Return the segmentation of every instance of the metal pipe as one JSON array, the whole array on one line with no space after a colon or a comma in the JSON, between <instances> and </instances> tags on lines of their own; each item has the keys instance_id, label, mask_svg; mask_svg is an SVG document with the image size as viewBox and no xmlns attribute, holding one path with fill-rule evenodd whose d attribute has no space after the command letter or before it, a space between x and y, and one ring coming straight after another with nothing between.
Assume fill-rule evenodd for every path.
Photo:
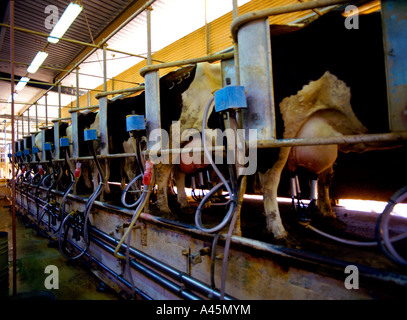
<instances>
[{"instance_id":1,"label":"metal pipe","mask_svg":"<svg viewBox=\"0 0 407 320\"><path fill-rule=\"evenodd\" d=\"M144 57L146 56L130 53L124 52L119 50L108 48L106 50L114 52L123 54L131 56L140 58L145 59L148 57ZM151 59L155 61L155 62L164 63L164 61L159 60L155 59Z\"/></svg>"},{"instance_id":2,"label":"metal pipe","mask_svg":"<svg viewBox=\"0 0 407 320\"><path fill-rule=\"evenodd\" d=\"M27 109L27 114L28 128L28 134L29 136L31 132L30 125L30 108Z\"/></svg>"},{"instance_id":3,"label":"metal pipe","mask_svg":"<svg viewBox=\"0 0 407 320\"><path fill-rule=\"evenodd\" d=\"M146 15L147 25L147 66L151 65L152 63L152 59L151 40L151 12L152 8L151 7L147 7Z\"/></svg>"},{"instance_id":4,"label":"metal pipe","mask_svg":"<svg viewBox=\"0 0 407 320\"><path fill-rule=\"evenodd\" d=\"M46 92L44 99L45 97L45 126L48 126L48 105L47 101L48 101L47 97L47 93Z\"/></svg>"},{"instance_id":5,"label":"metal pipe","mask_svg":"<svg viewBox=\"0 0 407 320\"><path fill-rule=\"evenodd\" d=\"M90 255L87 253L84 254L95 263L97 264L97 266L109 273L111 275L129 288L133 290L133 286L125 279L120 275L116 273L101 262L95 258L96 257ZM152 298L137 288L134 288L136 293L144 299L147 300L153 300ZM78 246L71 241L69 240L72 245Z\"/></svg>"},{"instance_id":6,"label":"metal pipe","mask_svg":"<svg viewBox=\"0 0 407 320\"><path fill-rule=\"evenodd\" d=\"M16 295L17 291L17 251L16 228L16 221L15 200L16 196L15 179L15 152L14 129L14 71L14 1L9 1L10 11L10 22L11 26L10 31L10 43L11 77L13 81L11 81L11 92L12 98L11 103L12 141L12 203L11 207L12 213L12 232L13 260L13 275L12 279L13 285L13 295Z\"/></svg>"},{"instance_id":7,"label":"metal pipe","mask_svg":"<svg viewBox=\"0 0 407 320\"><path fill-rule=\"evenodd\" d=\"M61 89L61 84L58 84L58 117L61 118L61 91L62 87Z\"/></svg>"},{"instance_id":8,"label":"metal pipe","mask_svg":"<svg viewBox=\"0 0 407 320\"><path fill-rule=\"evenodd\" d=\"M400 141L407 140L407 132L396 132L392 133L365 134L359 135L348 135L337 137L325 137L301 138L285 139L269 140L249 141L249 147L266 148L280 147L297 146L317 145L340 144L352 144L368 142L379 142Z\"/></svg>"},{"instance_id":9,"label":"metal pipe","mask_svg":"<svg viewBox=\"0 0 407 320\"><path fill-rule=\"evenodd\" d=\"M36 131L38 131L38 105L39 104L35 103L35 111L36 125Z\"/></svg>"},{"instance_id":10,"label":"metal pipe","mask_svg":"<svg viewBox=\"0 0 407 320\"><path fill-rule=\"evenodd\" d=\"M104 44L103 47L103 91L107 91L107 60L106 62L107 54L106 52L107 44Z\"/></svg>"},{"instance_id":11,"label":"metal pipe","mask_svg":"<svg viewBox=\"0 0 407 320\"><path fill-rule=\"evenodd\" d=\"M149 65L140 69L139 74L144 77L145 74L150 71L179 66L185 65L202 62L211 62L226 59L230 59L234 57L234 52L230 52L228 53L214 54L212 55L196 58L182 60L165 63L152 65Z\"/></svg>"},{"instance_id":12,"label":"metal pipe","mask_svg":"<svg viewBox=\"0 0 407 320\"><path fill-rule=\"evenodd\" d=\"M93 106L81 107L77 108L73 108L67 111L70 113L71 113L84 110L89 110L98 109L99 107L99 105L95 105Z\"/></svg>"},{"instance_id":13,"label":"metal pipe","mask_svg":"<svg viewBox=\"0 0 407 320\"><path fill-rule=\"evenodd\" d=\"M137 259L153 268L162 273L168 276L181 282L188 287L206 296L213 296L217 298L221 297L219 291L214 290L198 280L193 278L186 274L177 270L170 266L164 263L159 261L152 257L138 250L133 248L129 248L130 253ZM93 227L91 227L89 232L94 234L101 239L109 243L114 247L120 242L116 239ZM228 295L224 295L226 300L234 300L234 298ZM127 250L127 245L123 243L121 249ZM91 236L92 240L96 238Z\"/></svg>"},{"instance_id":14,"label":"metal pipe","mask_svg":"<svg viewBox=\"0 0 407 320\"><path fill-rule=\"evenodd\" d=\"M15 102L15 104L24 105L30 105L31 107L32 103L30 102ZM52 105L48 104L48 107L60 107L57 105ZM1 100L0 99L0 103L8 103L7 101ZM46 104L42 104L38 103L38 105L43 106ZM25 112L25 111L26 110L22 111Z\"/></svg>"},{"instance_id":15,"label":"metal pipe","mask_svg":"<svg viewBox=\"0 0 407 320\"><path fill-rule=\"evenodd\" d=\"M13 26L2 23L0 23L0 27L4 27L9 28L14 30L23 32L31 34L37 35L48 38L50 34L35 31L24 28L18 27ZM59 40L67 42L84 46L86 46L98 49L101 46L93 44L80 41L66 38L61 37Z\"/></svg>"},{"instance_id":16,"label":"metal pipe","mask_svg":"<svg viewBox=\"0 0 407 320\"><path fill-rule=\"evenodd\" d=\"M61 118L57 118L50 120L53 122L57 122L63 120L71 120L71 117L59 117Z\"/></svg>"},{"instance_id":17,"label":"metal pipe","mask_svg":"<svg viewBox=\"0 0 407 320\"><path fill-rule=\"evenodd\" d=\"M139 87L134 87L122 89L115 90L109 91L101 92L95 95L95 98L98 99L109 95L125 93L130 92L136 92L140 91L145 90L145 86L137 86Z\"/></svg>"},{"instance_id":18,"label":"metal pipe","mask_svg":"<svg viewBox=\"0 0 407 320\"><path fill-rule=\"evenodd\" d=\"M76 107L79 108L79 69L78 67L74 70L76 70L76 98Z\"/></svg>"},{"instance_id":19,"label":"metal pipe","mask_svg":"<svg viewBox=\"0 0 407 320\"><path fill-rule=\"evenodd\" d=\"M60 85L60 82L52 83L48 82L36 81L30 80L29 83L34 84L44 85L48 85L54 87ZM98 91L102 92L102 90L98 89L84 88L86 87L81 87L78 89L83 90ZM11 79L9 78L4 77L0 77L0 80L11 81ZM62 88L72 88L71 86L61 85ZM14 82L18 82L20 80L14 79ZM49 91L50 90L47 90L47 94ZM30 103L24 103L27 104L32 104ZM80 72L79 75L81 75ZM118 81L120 81L119 79Z\"/></svg>"},{"instance_id":20,"label":"metal pipe","mask_svg":"<svg viewBox=\"0 0 407 320\"><path fill-rule=\"evenodd\" d=\"M233 41L237 43L237 32L239 27L251 21L261 19L267 18L271 16L300 11L316 9L317 8L323 7L350 2L349 0L315 0L302 3L289 5L285 6L281 6L269 8L257 11L253 11L242 15L238 18L233 21L231 25L231 30Z\"/></svg>"},{"instance_id":21,"label":"metal pipe","mask_svg":"<svg viewBox=\"0 0 407 320\"><path fill-rule=\"evenodd\" d=\"M183 298L190 300L200 300L200 298L192 293L187 291L180 286L169 280L163 277L149 268L131 259L130 263L131 267L145 276L167 289L174 294ZM114 249L98 239L94 237L90 236L91 241L93 242L110 254L114 254Z\"/></svg>"}]
</instances>

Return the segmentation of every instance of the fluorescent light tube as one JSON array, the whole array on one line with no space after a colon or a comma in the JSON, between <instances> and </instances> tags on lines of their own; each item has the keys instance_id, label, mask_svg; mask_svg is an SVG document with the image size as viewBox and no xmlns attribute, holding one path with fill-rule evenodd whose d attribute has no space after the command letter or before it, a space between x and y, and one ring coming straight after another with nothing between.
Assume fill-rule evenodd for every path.
<instances>
[{"instance_id":1,"label":"fluorescent light tube","mask_svg":"<svg viewBox=\"0 0 407 320\"><path fill-rule=\"evenodd\" d=\"M31 78L26 77L22 77L18 83L15 87L15 91L21 91L25 86L30 79Z\"/></svg>"},{"instance_id":2,"label":"fluorescent light tube","mask_svg":"<svg viewBox=\"0 0 407 320\"><path fill-rule=\"evenodd\" d=\"M54 27L50 34L50 35L47 40L52 43L57 43L61 37L62 37L73 22L82 10L82 6L78 4L74 3L71 2Z\"/></svg>"},{"instance_id":3,"label":"fluorescent light tube","mask_svg":"<svg viewBox=\"0 0 407 320\"><path fill-rule=\"evenodd\" d=\"M47 57L48 55L48 53L44 51L39 51L27 69L28 74L29 73L35 73L42 64Z\"/></svg>"}]
</instances>

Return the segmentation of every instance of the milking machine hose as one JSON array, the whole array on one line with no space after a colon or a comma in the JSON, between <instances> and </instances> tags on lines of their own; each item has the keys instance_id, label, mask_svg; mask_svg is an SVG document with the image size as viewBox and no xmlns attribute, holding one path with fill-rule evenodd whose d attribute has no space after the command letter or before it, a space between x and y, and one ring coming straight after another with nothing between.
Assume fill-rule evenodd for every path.
<instances>
[{"instance_id":1,"label":"milking machine hose","mask_svg":"<svg viewBox=\"0 0 407 320\"><path fill-rule=\"evenodd\" d=\"M121 197L121 201L123 205L127 208L132 208L136 206L140 203L141 199L141 197L139 197L135 203L131 204L127 204L126 201L126 197L127 193L132 185L136 183L136 181L143 178L143 174L141 174L136 177L130 182L128 184L124 190L123 191Z\"/></svg>"},{"instance_id":2,"label":"milking machine hose","mask_svg":"<svg viewBox=\"0 0 407 320\"><path fill-rule=\"evenodd\" d=\"M123 205L127 208L133 208L138 205L141 201L141 197L139 197L135 203L131 204L127 204L126 201L126 197L127 193L132 185L136 183L139 179L143 177L144 171L144 165L140 158L141 158L139 146L139 139L138 135L135 135L133 131L130 131L130 136L134 150L136 155L136 160L141 173L132 180L131 180L123 191L121 197L121 201Z\"/></svg>"},{"instance_id":3,"label":"milking machine hose","mask_svg":"<svg viewBox=\"0 0 407 320\"><path fill-rule=\"evenodd\" d=\"M86 203L84 214L83 237L84 237L85 245L81 252L77 255L72 257L73 256L68 256L64 254L61 243L63 226L65 225L72 214L72 212L66 216L60 226L59 235L58 239L60 251L64 257L70 260L75 260L79 258L86 252L89 245L88 228L89 213L94 202L103 190L104 184L103 179L102 172L93 147L93 141L89 141L89 147L93 156L94 160L96 163L99 175L100 181L97 189L91 196ZM67 229L69 232L69 225Z\"/></svg>"},{"instance_id":4,"label":"milking machine hose","mask_svg":"<svg viewBox=\"0 0 407 320\"><path fill-rule=\"evenodd\" d=\"M96 190L87 201L84 212L84 218L83 235L85 243L85 246L79 254L75 256L68 256L64 254L62 247L61 240L63 236L62 231L64 226L72 215L72 212L67 215L64 219L60 226L58 239L59 247L61 254L67 259L71 260L75 260L79 258L86 252L89 245L88 228L89 213L92 206L94 202L99 195L103 189L103 182L101 182ZM69 230L69 226L67 227L67 234Z\"/></svg>"},{"instance_id":5,"label":"milking machine hose","mask_svg":"<svg viewBox=\"0 0 407 320\"><path fill-rule=\"evenodd\" d=\"M202 139L204 152L216 174L217 174L221 181L207 193L201 201L196 211L195 218L196 226L202 231L210 233L218 232L214 239L212 250L215 251L215 247L219 236L220 231L224 229L230 221L230 226L226 238L226 242L224 248L224 253L222 267L220 295L221 301L224 297L225 291L227 264L231 239L233 231L237 218L236 212L237 206L237 194L235 189L238 184L233 182L233 173L229 165L230 178L232 186L230 186L228 182L224 177L213 161L212 156L209 152L206 143L206 136L205 131L208 118L209 110L215 98L212 96L207 105L204 112L202 127ZM201 219L201 213L203 206L213 194L219 190L223 186L225 186L229 194L230 202L230 206L228 211L221 223L214 227L209 229L203 227ZM213 259L214 253L212 254L211 271L211 283L213 287L215 286L214 281L214 264Z\"/></svg>"},{"instance_id":6,"label":"milking machine hose","mask_svg":"<svg viewBox=\"0 0 407 320\"><path fill-rule=\"evenodd\" d=\"M202 125L202 136L203 146L204 152L216 174L217 174L221 181L206 194L201 201L196 211L195 216L195 224L200 230L208 233L212 233L220 231L228 224L232 217L236 207L235 195L231 187L228 182L224 177L213 161L212 156L209 152L206 143L206 137L205 133L209 110L215 98L212 96L205 108ZM216 226L212 228L207 229L202 225L201 212L204 205L215 192L223 186L225 186L229 195L231 202L229 209L227 213L221 223Z\"/></svg>"},{"instance_id":7,"label":"milking machine hose","mask_svg":"<svg viewBox=\"0 0 407 320\"><path fill-rule=\"evenodd\" d=\"M391 243L399 239L407 237L407 232L400 235L396 237L390 238L389 235L389 230L388 221L391 214L396 204L403 201L407 198L407 185L406 185L395 193L389 200L384 210L378 219L376 226L376 235L377 241L380 247L385 254L387 256L394 262L399 264L403 266L407 266L407 260L399 255Z\"/></svg>"},{"instance_id":8,"label":"milking machine hose","mask_svg":"<svg viewBox=\"0 0 407 320\"><path fill-rule=\"evenodd\" d=\"M398 264L403 266L407 266L407 260L399 255L393 247L392 243L407 238L407 232L398 235L390 238L388 231L389 229L388 220L393 209L396 204L403 201L407 196L407 185L395 193L389 200L383 212L379 216L375 229L376 241L370 241L366 242L362 241L356 241L342 238L331 235L320 230L309 224L306 225L307 228L327 238L344 244L363 247L370 247L379 246L389 259Z\"/></svg>"},{"instance_id":9,"label":"milking machine hose","mask_svg":"<svg viewBox=\"0 0 407 320\"><path fill-rule=\"evenodd\" d=\"M305 227L325 237L335 241L338 242L349 245L358 246L371 247L376 246L382 241L367 241L369 242L351 240L338 237L329 234L324 232L309 224ZM407 238L407 233L404 233L389 239L392 242L402 240L402 239Z\"/></svg>"},{"instance_id":10,"label":"milking machine hose","mask_svg":"<svg viewBox=\"0 0 407 320\"><path fill-rule=\"evenodd\" d=\"M149 199L148 195L151 191L153 184L154 186L154 181L151 181L150 185L144 185L144 190L142 196L140 197L141 201L138 206L134 212L131 222L129 226L118 244L115 250L114 255L116 258L125 259L125 257L117 252L121 249L120 248L132 229L135 223L138 219L142 211L147 203Z\"/></svg>"}]
</instances>

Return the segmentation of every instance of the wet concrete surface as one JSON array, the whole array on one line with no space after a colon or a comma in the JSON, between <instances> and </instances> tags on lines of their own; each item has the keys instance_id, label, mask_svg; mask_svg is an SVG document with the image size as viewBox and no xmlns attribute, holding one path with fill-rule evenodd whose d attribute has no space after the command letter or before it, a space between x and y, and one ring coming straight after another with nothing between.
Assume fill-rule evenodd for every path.
<instances>
[{"instance_id":1,"label":"wet concrete surface","mask_svg":"<svg viewBox=\"0 0 407 320\"><path fill-rule=\"evenodd\" d=\"M111 292L104 292L100 291L100 281L84 266L76 262L69 262L62 256L57 248L50 245L50 241L42 236L39 236L34 228L25 226L24 222L19 218L16 219L16 238L17 256L16 269L17 283L15 295L13 295L12 284L13 286L13 273L12 222L12 218L9 201L5 199L0 200L0 231L8 232L9 262L9 296L3 296L0 299L41 299L64 300L119 300L118 296ZM57 281L53 279L58 279L58 289L47 289L46 284L55 286ZM45 272L46 266L56 266L52 270Z\"/></svg>"}]
</instances>

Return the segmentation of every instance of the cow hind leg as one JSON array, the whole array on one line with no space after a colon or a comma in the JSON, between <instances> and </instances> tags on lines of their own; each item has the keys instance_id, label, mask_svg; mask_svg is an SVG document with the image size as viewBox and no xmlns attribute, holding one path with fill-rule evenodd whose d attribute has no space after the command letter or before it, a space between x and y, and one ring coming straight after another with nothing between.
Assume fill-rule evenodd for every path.
<instances>
[{"instance_id":1,"label":"cow hind leg","mask_svg":"<svg viewBox=\"0 0 407 320\"><path fill-rule=\"evenodd\" d=\"M189 205L187 197L185 190L185 173L184 173L177 168L176 167L174 177L177 190L177 200L180 205L181 208L185 208L189 206Z\"/></svg>"},{"instance_id":2,"label":"cow hind leg","mask_svg":"<svg viewBox=\"0 0 407 320\"><path fill-rule=\"evenodd\" d=\"M318 199L317 204L318 208L317 212L318 216L316 218L322 222L325 226L332 227L335 229L344 229L346 225L342 221L338 220L332 208L331 201L329 193L329 188L331 184L334 172L332 166L331 167L320 173L318 181Z\"/></svg>"},{"instance_id":3,"label":"cow hind leg","mask_svg":"<svg viewBox=\"0 0 407 320\"><path fill-rule=\"evenodd\" d=\"M263 195L264 203L264 214L266 218L266 232L272 234L277 241L288 242L290 241L288 234L283 225L280 215L277 199L277 191L281 176L281 173L287 161L291 148L281 148L280 151L279 158L273 166L264 173L259 172L259 180Z\"/></svg>"},{"instance_id":4,"label":"cow hind leg","mask_svg":"<svg viewBox=\"0 0 407 320\"><path fill-rule=\"evenodd\" d=\"M172 216L172 213L168 205L168 198L167 194L168 190L168 184L172 169L172 165L165 165L162 164L154 166L155 180L157 184L157 206L160 212L166 215Z\"/></svg>"}]
</instances>

